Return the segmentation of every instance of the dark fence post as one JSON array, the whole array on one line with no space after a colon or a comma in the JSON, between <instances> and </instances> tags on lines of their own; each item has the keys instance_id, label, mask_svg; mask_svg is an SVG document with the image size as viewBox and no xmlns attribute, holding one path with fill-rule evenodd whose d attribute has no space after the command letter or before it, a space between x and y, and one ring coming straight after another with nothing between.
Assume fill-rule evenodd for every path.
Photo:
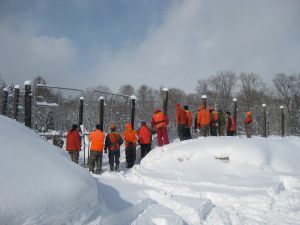
<instances>
[{"instance_id":1,"label":"dark fence post","mask_svg":"<svg viewBox=\"0 0 300 225\"><path fill-rule=\"evenodd\" d=\"M237 123L237 99L235 98L233 98L233 107L234 105L233 114L233 118L236 125L236 131L235 129L234 135L238 134L237 133L237 126L238 128Z\"/></svg>"},{"instance_id":2,"label":"dark fence post","mask_svg":"<svg viewBox=\"0 0 300 225\"><path fill-rule=\"evenodd\" d=\"M24 107L24 118L25 126L31 128L31 111L32 113L31 106L32 97L31 90L31 83L30 81L26 81L24 84L25 86L25 90Z\"/></svg>"},{"instance_id":3,"label":"dark fence post","mask_svg":"<svg viewBox=\"0 0 300 225\"><path fill-rule=\"evenodd\" d=\"M102 131L104 131L104 98L102 95L99 99L99 123L101 126Z\"/></svg>"},{"instance_id":4,"label":"dark fence post","mask_svg":"<svg viewBox=\"0 0 300 225\"><path fill-rule=\"evenodd\" d=\"M167 115L168 101L168 92L169 92L168 88L164 88L163 91L164 95L163 96L163 112L166 116Z\"/></svg>"},{"instance_id":5,"label":"dark fence post","mask_svg":"<svg viewBox=\"0 0 300 225\"><path fill-rule=\"evenodd\" d=\"M3 115L7 115L8 101L8 90L7 88L3 88L3 94L2 92L3 96L2 109L2 113Z\"/></svg>"},{"instance_id":6,"label":"dark fence post","mask_svg":"<svg viewBox=\"0 0 300 225\"><path fill-rule=\"evenodd\" d=\"M19 104L20 90L20 86L18 85L15 86L14 97L14 109L13 118L17 120L18 120L18 114Z\"/></svg>"},{"instance_id":7,"label":"dark fence post","mask_svg":"<svg viewBox=\"0 0 300 225\"><path fill-rule=\"evenodd\" d=\"M267 137L267 121L266 108L266 104L264 104L262 105L263 109L263 128L262 137Z\"/></svg>"},{"instance_id":8,"label":"dark fence post","mask_svg":"<svg viewBox=\"0 0 300 225\"><path fill-rule=\"evenodd\" d=\"M201 100L201 104L204 105L204 106L206 110L207 104L207 96L206 95L202 95Z\"/></svg>"},{"instance_id":9,"label":"dark fence post","mask_svg":"<svg viewBox=\"0 0 300 225\"><path fill-rule=\"evenodd\" d=\"M284 110L284 106L280 106L281 112L281 136L284 137L285 129L285 119Z\"/></svg>"},{"instance_id":10,"label":"dark fence post","mask_svg":"<svg viewBox=\"0 0 300 225\"><path fill-rule=\"evenodd\" d=\"M79 125L81 131L81 125L83 125L83 113L84 101L84 97L80 97L80 101L79 114Z\"/></svg>"},{"instance_id":11,"label":"dark fence post","mask_svg":"<svg viewBox=\"0 0 300 225\"><path fill-rule=\"evenodd\" d=\"M135 110L136 96L133 95L129 98L131 98L131 123L133 130L134 128L134 124Z\"/></svg>"}]
</instances>

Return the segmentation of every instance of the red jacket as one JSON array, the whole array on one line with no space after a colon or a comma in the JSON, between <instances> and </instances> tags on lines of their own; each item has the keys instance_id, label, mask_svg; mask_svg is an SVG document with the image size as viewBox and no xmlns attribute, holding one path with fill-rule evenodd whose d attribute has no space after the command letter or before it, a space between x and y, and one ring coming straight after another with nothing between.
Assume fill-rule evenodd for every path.
<instances>
[{"instance_id":1,"label":"red jacket","mask_svg":"<svg viewBox=\"0 0 300 225\"><path fill-rule=\"evenodd\" d=\"M80 151L81 147L80 138L79 132L76 130L72 130L74 131L68 131L66 145L66 150L69 151Z\"/></svg>"},{"instance_id":2,"label":"red jacket","mask_svg":"<svg viewBox=\"0 0 300 225\"><path fill-rule=\"evenodd\" d=\"M186 112L187 122L187 127L190 128L192 124L192 113L188 110L184 111Z\"/></svg>"},{"instance_id":3,"label":"red jacket","mask_svg":"<svg viewBox=\"0 0 300 225\"><path fill-rule=\"evenodd\" d=\"M179 103L177 103L176 106L176 123L182 125L187 125L187 120L186 113L181 107Z\"/></svg>"},{"instance_id":4,"label":"red jacket","mask_svg":"<svg viewBox=\"0 0 300 225\"><path fill-rule=\"evenodd\" d=\"M148 125L142 125L138 131L139 143L142 144L150 144L151 142L151 134L147 126Z\"/></svg>"},{"instance_id":5,"label":"red jacket","mask_svg":"<svg viewBox=\"0 0 300 225\"><path fill-rule=\"evenodd\" d=\"M244 121L245 124L250 124L252 121L252 117L251 116L247 116Z\"/></svg>"},{"instance_id":6,"label":"red jacket","mask_svg":"<svg viewBox=\"0 0 300 225\"><path fill-rule=\"evenodd\" d=\"M198 110L197 119L197 124L199 127L204 126L208 126L210 123L210 114L208 110L207 110L203 107L202 106L199 112Z\"/></svg>"},{"instance_id":7,"label":"red jacket","mask_svg":"<svg viewBox=\"0 0 300 225\"><path fill-rule=\"evenodd\" d=\"M89 136L89 141L90 139L91 145L90 150L97 151L101 151L99 152L103 151L104 146L104 142L105 134L100 130L96 129L96 130L91 132Z\"/></svg>"}]
</instances>

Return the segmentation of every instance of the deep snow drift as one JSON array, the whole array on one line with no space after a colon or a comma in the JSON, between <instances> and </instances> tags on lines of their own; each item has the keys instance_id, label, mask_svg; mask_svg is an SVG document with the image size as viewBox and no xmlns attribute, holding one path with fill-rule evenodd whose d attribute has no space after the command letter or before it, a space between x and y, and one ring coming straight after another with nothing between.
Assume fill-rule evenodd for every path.
<instances>
[{"instance_id":1,"label":"deep snow drift","mask_svg":"<svg viewBox=\"0 0 300 225\"><path fill-rule=\"evenodd\" d=\"M0 115L0 175L1 180L0 191L0 225L41 224L87 224L101 215L102 208L101 203L101 196L98 196L98 185L88 172L69 160L68 156L65 152L43 140L36 134L21 124Z\"/></svg>"},{"instance_id":2,"label":"deep snow drift","mask_svg":"<svg viewBox=\"0 0 300 225\"><path fill-rule=\"evenodd\" d=\"M0 175L1 179L0 192L0 225L38 224L123 225L131 224L136 225L182 225L187 224L262 225L271 224L284 225L300 224L300 137L288 137L284 138L274 137L265 138L257 137L250 139L242 137L218 137L200 138L182 142L176 141L166 146L155 148L142 160L140 164L129 170L124 168L124 151L121 155L122 171L118 173L108 171L107 156L104 157L104 174L91 176L86 169L70 161L69 157L64 150L51 145L22 125L4 117L0 117L0 140L1 144L0 153Z\"/></svg>"}]
</instances>

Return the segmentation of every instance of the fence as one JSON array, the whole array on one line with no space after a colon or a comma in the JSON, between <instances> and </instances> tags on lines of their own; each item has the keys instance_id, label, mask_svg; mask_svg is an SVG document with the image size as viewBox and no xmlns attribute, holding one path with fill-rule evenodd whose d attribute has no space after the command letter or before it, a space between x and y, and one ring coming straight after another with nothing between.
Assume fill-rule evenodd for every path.
<instances>
[{"instance_id":1,"label":"fence","mask_svg":"<svg viewBox=\"0 0 300 225\"><path fill-rule=\"evenodd\" d=\"M203 101L203 96L192 95L184 96L177 95L166 89L162 89L158 99L149 98L146 102L142 98L136 100L130 96L111 93L100 91L95 91L91 93L85 93L83 90L43 85L38 85L34 87L31 94L31 86L26 82L24 87L17 86L3 89L1 99L1 113L27 125L33 128L36 132L44 134L54 132L64 134L72 124L84 124L86 130L91 131L98 123L102 124L104 131L108 132L110 123L115 123L120 131L122 131L126 122L130 122L134 125L135 119L137 122L144 121L150 121L155 108L162 106L163 111L167 112L170 122L169 130L176 130L175 111L175 104L178 102L188 106L195 117L200 102ZM296 122L299 126L299 106L294 104L293 108L286 106L281 108L280 102L268 102L267 106L262 106L262 99L251 105L244 102L234 101L231 99L214 99L209 97L205 99L207 106L213 106L224 111L231 111L235 115L237 124L237 135L244 134L243 120L246 112L253 111L253 128L254 134L263 136L274 135L299 135L299 130L291 129L291 124Z\"/></svg>"}]
</instances>

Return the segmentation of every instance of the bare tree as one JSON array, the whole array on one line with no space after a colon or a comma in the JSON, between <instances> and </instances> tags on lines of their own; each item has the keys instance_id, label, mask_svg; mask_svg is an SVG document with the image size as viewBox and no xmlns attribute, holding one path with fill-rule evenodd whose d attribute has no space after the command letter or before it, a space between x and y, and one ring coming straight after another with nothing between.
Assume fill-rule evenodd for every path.
<instances>
[{"instance_id":1,"label":"bare tree","mask_svg":"<svg viewBox=\"0 0 300 225\"><path fill-rule=\"evenodd\" d=\"M237 81L236 75L234 72L228 71L220 71L209 79L209 85L211 89L212 93L212 95L210 98L214 99L214 104L217 104L219 108L223 109L231 105L232 101L233 93L236 87Z\"/></svg>"},{"instance_id":2,"label":"bare tree","mask_svg":"<svg viewBox=\"0 0 300 225\"><path fill-rule=\"evenodd\" d=\"M127 95L130 96L134 94L135 90L135 89L132 85L128 84L120 86L119 90L119 94Z\"/></svg>"},{"instance_id":3,"label":"bare tree","mask_svg":"<svg viewBox=\"0 0 300 225\"><path fill-rule=\"evenodd\" d=\"M288 125L289 133L292 134L298 134L300 133L299 128L300 123L298 119L299 109L300 105L299 107L298 101L300 93L300 75L294 75L296 74L289 75L283 74L285 73L281 73L274 76L273 82L278 93L281 98L283 104L285 105L288 112Z\"/></svg>"}]
</instances>

